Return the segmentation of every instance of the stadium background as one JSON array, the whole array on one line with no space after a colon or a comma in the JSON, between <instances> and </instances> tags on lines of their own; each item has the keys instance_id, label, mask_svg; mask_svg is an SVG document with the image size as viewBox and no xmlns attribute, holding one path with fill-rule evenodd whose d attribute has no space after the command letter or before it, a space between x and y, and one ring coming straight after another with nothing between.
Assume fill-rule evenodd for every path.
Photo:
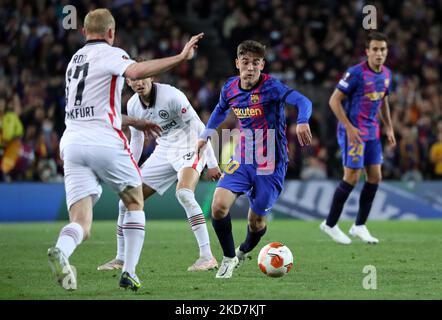
<instances>
[{"instance_id":1,"label":"stadium background","mask_svg":"<svg viewBox=\"0 0 442 320\"><path fill-rule=\"evenodd\" d=\"M205 124L217 101L222 83L230 76L236 74L234 63L236 44L245 39L255 39L268 45L266 71L312 99L314 109L311 123L314 139L312 146L300 149L295 134L296 110L287 107L287 132L289 143L290 162L285 190L274 211L275 216L313 219L325 217L335 183L342 173L340 156L335 137L336 121L328 106L328 99L335 85L347 67L364 59L364 39L367 31L362 28L362 1L288 1L274 0L224 1L180 0L148 1L49 1L1 1L0 16L3 26L0 31L0 153L1 160L0 187L0 221L24 221L66 219L61 161L59 157L59 140L64 129L64 77L68 60L84 42L80 29L85 13L96 7L108 7L114 15L117 25L116 46L124 48L132 57L141 55L152 59L178 54L191 34L205 32L206 36L201 43L197 58L161 76L157 80L175 85L185 93ZM442 218L442 88L440 81L442 63L441 44L442 1L376 1L379 29L389 36L389 54L386 65L393 71L393 91L390 97L392 117L398 143L396 150L384 145L383 183L374 203L372 218L380 219ZM184 218L182 210L173 198L175 193L170 190L162 200L157 196L145 206L152 218ZM116 197L106 187L103 198L96 207L95 218L115 219L117 207ZM76 6L78 17L78 30L64 30L62 26L62 7L69 4ZM205 182L198 186L197 197L208 215L214 183ZM358 193L354 192L342 217L349 218L356 214ZM232 213L236 217L245 217L246 200L241 198ZM222 127L231 129L237 126L237 120L231 115ZM151 144L145 147L144 158L153 150ZM132 92L125 90L123 104L128 100Z\"/></svg>"}]
</instances>

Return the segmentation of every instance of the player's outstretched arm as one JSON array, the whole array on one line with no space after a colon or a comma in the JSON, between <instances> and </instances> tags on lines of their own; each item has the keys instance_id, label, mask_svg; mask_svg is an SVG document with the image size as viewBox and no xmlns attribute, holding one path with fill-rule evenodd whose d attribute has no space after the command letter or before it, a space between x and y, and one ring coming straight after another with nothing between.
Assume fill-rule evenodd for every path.
<instances>
[{"instance_id":1,"label":"player's outstretched arm","mask_svg":"<svg viewBox=\"0 0 442 320\"><path fill-rule=\"evenodd\" d=\"M345 98L345 94L341 91L339 89L335 89L329 101L329 105L332 110L338 119L344 126L346 130L347 136L349 143L356 143L358 144L363 142L359 134L359 130L353 126L346 115L343 107L342 102Z\"/></svg>"},{"instance_id":2,"label":"player's outstretched arm","mask_svg":"<svg viewBox=\"0 0 442 320\"><path fill-rule=\"evenodd\" d=\"M396 141L393 127L391 117L389 103L388 99L388 95L383 98L383 103L380 110L381 118L381 119L383 123L386 128L386 131L387 139L391 146L396 146Z\"/></svg>"},{"instance_id":3,"label":"player's outstretched arm","mask_svg":"<svg viewBox=\"0 0 442 320\"><path fill-rule=\"evenodd\" d=\"M156 75L164 72L176 66L182 62L193 58L195 51L198 47L198 43L203 37L205 33L201 33L194 36L188 41L180 54L170 57L134 63L129 66L124 73L124 77L136 80L137 79L142 79Z\"/></svg>"}]
</instances>

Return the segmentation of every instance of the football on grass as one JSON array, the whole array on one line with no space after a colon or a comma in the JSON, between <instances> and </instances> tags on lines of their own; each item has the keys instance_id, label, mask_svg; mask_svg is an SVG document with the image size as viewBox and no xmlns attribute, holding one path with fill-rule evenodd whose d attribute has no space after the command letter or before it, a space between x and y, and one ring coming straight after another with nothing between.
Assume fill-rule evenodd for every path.
<instances>
[{"instance_id":1,"label":"football on grass","mask_svg":"<svg viewBox=\"0 0 442 320\"><path fill-rule=\"evenodd\" d=\"M260 252L258 256L258 265L261 271L268 276L273 277L281 277L288 273L291 269L293 265L293 256L289 248L283 244L278 242L272 242L263 247Z\"/></svg>"}]
</instances>

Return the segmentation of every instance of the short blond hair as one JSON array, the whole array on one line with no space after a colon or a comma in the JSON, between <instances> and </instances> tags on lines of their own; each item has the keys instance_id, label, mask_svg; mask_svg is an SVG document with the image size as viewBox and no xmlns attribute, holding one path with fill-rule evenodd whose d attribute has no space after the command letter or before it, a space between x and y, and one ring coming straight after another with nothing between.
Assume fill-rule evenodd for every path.
<instances>
[{"instance_id":1,"label":"short blond hair","mask_svg":"<svg viewBox=\"0 0 442 320\"><path fill-rule=\"evenodd\" d=\"M115 28L115 22L114 18L109 10L101 8L102 9L96 9L89 12L86 16L84 20L84 26L86 33L103 35L107 32L109 28Z\"/></svg>"}]
</instances>

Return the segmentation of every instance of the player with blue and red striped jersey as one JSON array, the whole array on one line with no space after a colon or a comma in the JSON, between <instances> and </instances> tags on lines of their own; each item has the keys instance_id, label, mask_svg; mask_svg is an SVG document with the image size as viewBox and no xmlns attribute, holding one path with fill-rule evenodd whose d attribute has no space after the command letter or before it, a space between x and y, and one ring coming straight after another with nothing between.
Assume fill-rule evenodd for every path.
<instances>
[{"instance_id":1,"label":"player with blue and red striped jersey","mask_svg":"<svg viewBox=\"0 0 442 320\"><path fill-rule=\"evenodd\" d=\"M221 91L219 102L215 108L198 143L198 152L204 148L210 135L224 120L232 109L240 122L240 141L216 188L212 204L212 223L223 250L224 258L216 276L218 278L230 278L236 265L245 259L249 252L254 249L266 231L265 218L282 191L288 162L287 143L285 132L286 124L284 108L286 103L298 107L297 134L301 146L310 144L312 138L308 122L312 111L312 105L309 99L285 85L274 77L261 73L264 67L265 46L255 41L248 40L238 45L236 65L240 75L227 80ZM246 240L235 250L229 210L240 194L247 194L249 201L248 224Z\"/></svg>"},{"instance_id":2,"label":"player with blue and red striped jersey","mask_svg":"<svg viewBox=\"0 0 442 320\"><path fill-rule=\"evenodd\" d=\"M339 120L337 138L341 149L344 169L344 177L336 189L328 217L319 227L338 243L348 244L352 241L340 230L337 224L344 205L349 195L358 181L363 168L365 168L366 180L360 196L359 209L355 224L350 229L350 235L358 237L367 243L378 243L378 240L371 235L365 225L379 184L381 180L382 148L380 139L379 114L385 125L386 129L387 139L393 147L396 143L391 121L388 97L391 90L391 71L384 64L388 53L386 36L381 33L376 32L369 35L366 44L367 60L349 68L338 84L330 99L330 106Z\"/></svg>"}]
</instances>

